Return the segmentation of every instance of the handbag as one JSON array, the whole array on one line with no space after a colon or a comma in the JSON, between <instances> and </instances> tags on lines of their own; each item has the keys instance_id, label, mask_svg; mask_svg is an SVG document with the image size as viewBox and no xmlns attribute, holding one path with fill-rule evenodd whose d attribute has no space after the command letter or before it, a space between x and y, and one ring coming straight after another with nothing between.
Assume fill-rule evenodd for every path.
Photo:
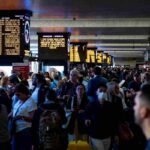
<instances>
[{"instance_id":1,"label":"handbag","mask_svg":"<svg viewBox=\"0 0 150 150\"><path fill-rule=\"evenodd\" d=\"M132 131L127 123L123 123L119 125L119 137L121 141L129 141L133 139L134 135Z\"/></svg>"}]
</instances>

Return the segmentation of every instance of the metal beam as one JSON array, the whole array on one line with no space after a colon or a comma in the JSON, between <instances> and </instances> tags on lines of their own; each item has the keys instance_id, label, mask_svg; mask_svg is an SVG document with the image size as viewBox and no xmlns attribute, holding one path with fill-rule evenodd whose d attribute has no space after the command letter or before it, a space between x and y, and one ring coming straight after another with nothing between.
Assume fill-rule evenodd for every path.
<instances>
[{"instance_id":1,"label":"metal beam","mask_svg":"<svg viewBox=\"0 0 150 150\"><path fill-rule=\"evenodd\" d=\"M88 43L88 46L94 46L107 47L112 47L110 46L115 47L144 47L144 48L148 46L148 43Z\"/></svg>"},{"instance_id":2,"label":"metal beam","mask_svg":"<svg viewBox=\"0 0 150 150\"><path fill-rule=\"evenodd\" d=\"M73 40L145 40L147 41L149 36L150 35L71 35L70 39ZM38 40L38 36L36 35L31 35L31 41Z\"/></svg>"},{"instance_id":3,"label":"metal beam","mask_svg":"<svg viewBox=\"0 0 150 150\"><path fill-rule=\"evenodd\" d=\"M45 19L35 18L31 18L31 27L37 28L42 27L40 28L51 27L70 27L87 28L85 27L90 28L123 28L132 27L136 28L143 27L150 27L150 18L114 18L108 19L110 18L98 19Z\"/></svg>"}]
</instances>

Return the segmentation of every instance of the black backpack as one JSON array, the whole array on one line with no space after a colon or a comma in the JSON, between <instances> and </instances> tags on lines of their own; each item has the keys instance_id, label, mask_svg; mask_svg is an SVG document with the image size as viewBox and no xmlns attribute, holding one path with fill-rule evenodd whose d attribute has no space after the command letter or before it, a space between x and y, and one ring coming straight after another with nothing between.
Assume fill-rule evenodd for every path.
<instances>
[{"instance_id":1,"label":"black backpack","mask_svg":"<svg viewBox=\"0 0 150 150\"><path fill-rule=\"evenodd\" d=\"M44 110L40 116L39 125L39 137L40 149L45 150L65 150L66 148L66 143L68 139L67 140L67 135L63 129L62 130L61 123L61 117L58 111L56 110Z\"/></svg>"}]
</instances>

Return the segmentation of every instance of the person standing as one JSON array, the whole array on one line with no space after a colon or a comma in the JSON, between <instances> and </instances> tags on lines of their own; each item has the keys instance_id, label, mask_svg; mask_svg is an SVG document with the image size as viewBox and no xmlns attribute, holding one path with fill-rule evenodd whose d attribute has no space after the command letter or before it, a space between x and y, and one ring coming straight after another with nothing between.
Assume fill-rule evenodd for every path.
<instances>
[{"instance_id":1,"label":"person standing","mask_svg":"<svg viewBox=\"0 0 150 150\"><path fill-rule=\"evenodd\" d=\"M32 137L31 133L32 121L34 114L35 110L37 109L37 105L31 97L30 99L29 90L26 86L22 84L18 84L15 88L15 94L18 98L18 100L14 106L12 112L12 116L15 121L16 126L16 130L12 137L12 150L31 150L32 146Z\"/></svg>"},{"instance_id":2,"label":"person standing","mask_svg":"<svg viewBox=\"0 0 150 150\"><path fill-rule=\"evenodd\" d=\"M9 150L9 140L8 127L7 129L8 123L8 116L7 109L5 105L0 104L0 150Z\"/></svg>"},{"instance_id":3,"label":"person standing","mask_svg":"<svg viewBox=\"0 0 150 150\"><path fill-rule=\"evenodd\" d=\"M150 150L150 84L146 84L142 86L141 90L137 93L135 98L134 113L135 120L136 124L138 124L141 128L147 140L147 142L146 149L144 150Z\"/></svg>"}]
</instances>

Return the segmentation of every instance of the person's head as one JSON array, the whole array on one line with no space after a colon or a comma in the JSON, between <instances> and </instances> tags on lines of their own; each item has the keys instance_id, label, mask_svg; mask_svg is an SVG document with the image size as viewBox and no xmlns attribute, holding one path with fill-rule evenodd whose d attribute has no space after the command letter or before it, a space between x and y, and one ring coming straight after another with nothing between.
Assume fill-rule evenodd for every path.
<instances>
[{"instance_id":1,"label":"person's head","mask_svg":"<svg viewBox=\"0 0 150 150\"><path fill-rule=\"evenodd\" d=\"M146 84L144 85L143 85L140 91L136 94L134 108L134 112L135 122L140 126L143 128L144 128L146 123L148 123L149 129L150 127L150 84Z\"/></svg>"},{"instance_id":2,"label":"person's head","mask_svg":"<svg viewBox=\"0 0 150 150\"><path fill-rule=\"evenodd\" d=\"M45 72L44 75L45 78L50 78L49 72Z\"/></svg>"},{"instance_id":3,"label":"person's head","mask_svg":"<svg viewBox=\"0 0 150 150\"><path fill-rule=\"evenodd\" d=\"M59 75L58 74L54 74L54 78L55 80L59 80Z\"/></svg>"},{"instance_id":4,"label":"person's head","mask_svg":"<svg viewBox=\"0 0 150 150\"><path fill-rule=\"evenodd\" d=\"M134 74L133 77L134 81L139 82L141 82L141 74L138 72Z\"/></svg>"},{"instance_id":5,"label":"person's head","mask_svg":"<svg viewBox=\"0 0 150 150\"><path fill-rule=\"evenodd\" d=\"M101 68L97 66L94 68L94 74L97 75L101 75Z\"/></svg>"},{"instance_id":6,"label":"person's head","mask_svg":"<svg viewBox=\"0 0 150 150\"><path fill-rule=\"evenodd\" d=\"M38 74L34 74L32 78L32 83L34 86L38 86L36 85L40 84L47 82L45 80L45 78L42 74L36 73Z\"/></svg>"},{"instance_id":7,"label":"person's head","mask_svg":"<svg viewBox=\"0 0 150 150\"><path fill-rule=\"evenodd\" d=\"M16 75L13 75L9 76L9 85L13 87L15 86L20 82L17 76Z\"/></svg>"},{"instance_id":8,"label":"person's head","mask_svg":"<svg viewBox=\"0 0 150 150\"><path fill-rule=\"evenodd\" d=\"M85 88L83 84L79 84L78 86L77 84L76 90L76 94L79 96L83 96L84 93L85 95Z\"/></svg>"},{"instance_id":9,"label":"person's head","mask_svg":"<svg viewBox=\"0 0 150 150\"><path fill-rule=\"evenodd\" d=\"M28 88L24 85L24 84L20 83L16 85L15 90L15 94L19 99L23 101L27 100L27 98L28 98L30 93Z\"/></svg>"},{"instance_id":10,"label":"person's head","mask_svg":"<svg viewBox=\"0 0 150 150\"><path fill-rule=\"evenodd\" d=\"M107 85L105 84L100 84L98 90L97 88L97 92L95 93L97 93L97 97L98 101L102 102L108 100L107 93Z\"/></svg>"},{"instance_id":11,"label":"person's head","mask_svg":"<svg viewBox=\"0 0 150 150\"><path fill-rule=\"evenodd\" d=\"M107 82L108 92L112 95L118 95L120 91L119 86L119 84L115 82L109 82L108 84Z\"/></svg>"},{"instance_id":12,"label":"person's head","mask_svg":"<svg viewBox=\"0 0 150 150\"><path fill-rule=\"evenodd\" d=\"M95 77L94 76L94 69L92 67L88 69L88 76L91 78Z\"/></svg>"},{"instance_id":13,"label":"person's head","mask_svg":"<svg viewBox=\"0 0 150 150\"><path fill-rule=\"evenodd\" d=\"M3 86L9 85L8 84L9 78L7 77L9 76L3 76L0 81L0 85Z\"/></svg>"},{"instance_id":14,"label":"person's head","mask_svg":"<svg viewBox=\"0 0 150 150\"><path fill-rule=\"evenodd\" d=\"M150 80L150 73L149 72L145 72L144 75L144 81L149 82Z\"/></svg>"},{"instance_id":15,"label":"person's head","mask_svg":"<svg viewBox=\"0 0 150 150\"><path fill-rule=\"evenodd\" d=\"M74 69L70 71L70 78L71 82L76 82L74 83L78 82L78 80L79 72L75 69Z\"/></svg>"},{"instance_id":16,"label":"person's head","mask_svg":"<svg viewBox=\"0 0 150 150\"><path fill-rule=\"evenodd\" d=\"M0 74L0 78L4 77L5 75L3 71L1 71Z\"/></svg>"}]
</instances>

